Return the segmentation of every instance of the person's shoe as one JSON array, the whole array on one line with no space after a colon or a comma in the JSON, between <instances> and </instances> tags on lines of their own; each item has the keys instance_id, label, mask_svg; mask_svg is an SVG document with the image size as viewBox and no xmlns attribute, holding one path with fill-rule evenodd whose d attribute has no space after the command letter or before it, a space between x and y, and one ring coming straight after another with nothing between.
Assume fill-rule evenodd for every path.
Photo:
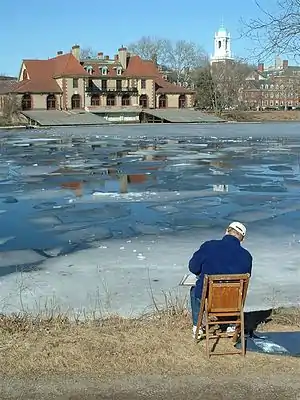
<instances>
[{"instance_id":1,"label":"person's shoe","mask_svg":"<svg viewBox=\"0 0 300 400\"><path fill-rule=\"evenodd\" d=\"M201 328L199 328L198 335L197 339L200 340L204 332L203 331ZM197 326L193 326L193 336L194 340L196 338L196 334Z\"/></svg>"},{"instance_id":2,"label":"person's shoe","mask_svg":"<svg viewBox=\"0 0 300 400\"><path fill-rule=\"evenodd\" d=\"M226 332L226 333L230 334L231 333L235 333L236 329L237 328L233 325L231 325L227 327Z\"/></svg>"}]
</instances>

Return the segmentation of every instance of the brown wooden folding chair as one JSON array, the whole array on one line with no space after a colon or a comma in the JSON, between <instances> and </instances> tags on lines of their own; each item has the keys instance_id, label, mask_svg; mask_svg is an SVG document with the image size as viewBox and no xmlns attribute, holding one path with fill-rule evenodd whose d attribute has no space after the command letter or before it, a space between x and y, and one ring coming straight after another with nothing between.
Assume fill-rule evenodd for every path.
<instances>
[{"instance_id":1,"label":"brown wooden folding chair","mask_svg":"<svg viewBox=\"0 0 300 400\"><path fill-rule=\"evenodd\" d=\"M198 319L197 330L195 336L197 343L199 331L202 325L202 321L205 321L206 353L208 358L212 355L239 354L245 356L244 310L244 306L250 277L250 274L242 274L238 275L205 275L200 308ZM210 349L209 339L218 339L221 337L233 338L233 342L236 343L240 335L241 341L241 350L237 350L228 352L216 352ZM219 332L216 326L222 324L235 324L235 333Z\"/></svg>"}]
</instances>

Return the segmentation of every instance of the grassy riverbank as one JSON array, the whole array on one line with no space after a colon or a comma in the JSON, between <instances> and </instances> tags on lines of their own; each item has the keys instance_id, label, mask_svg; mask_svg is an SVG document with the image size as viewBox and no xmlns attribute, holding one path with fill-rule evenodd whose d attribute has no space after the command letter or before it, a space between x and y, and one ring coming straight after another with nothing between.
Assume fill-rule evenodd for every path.
<instances>
[{"instance_id":1,"label":"grassy riverbank","mask_svg":"<svg viewBox=\"0 0 300 400\"><path fill-rule=\"evenodd\" d=\"M27 376L55 374L91 374L103 378L116 374L167 373L192 373L196 364L200 369L205 368L204 342L196 346L191 337L191 321L188 312L178 312L156 313L152 315L134 319L127 319L113 316L102 320L87 320L83 322L72 322L62 315L54 318L33 318L28 316L0 317L0 374L4 376ZM274 310L270 321L260 328L267 330L300 330L300 308ZM250 355L249 360L249 366L255 358L263 365L269 362L263 355ZM227 368L231 370L245 363L238 357L231 360ZM222 365L227 362L221 356L219 366L215 366L222 374ZM232 346L231 342L225 340L220 346Z\"/></svg>"},{"instance_id":2,"label":"grassy riverbank","mask_svg":"<svg viewBox=\"0 0 300 400\"><path fill-rule=\"evenodd\" d=\"M20 113L12 118L7 118L3 116L0 115L0 129L8 129L25 127L27 124L27 119L23 116Z\"/></svg>"},{"instance_id":3,"label":"grassy riverbank","mask_svg":"<svg viewBox=\"0 0 300 400\"><path fill-rule=\"evenodd\" d=\"M238 356L221 356L207 360L205 356L204 343L195 344L191 335L191 323L190 316L187 311L170 309L166 312L161 312L135 319L128 319L112 316L106 319L71 322L63 316L52 318L33 318L28 315L9 317L3 315L0 319L0 392L3 399L36 399L40 400L61 399L83 400L100 399L130 400L141 399L195 399L200 393L203 399L251 399L262 400L288 398L293 399L300 390L300 364L298 358L269 356L256 353L248 353L245 358ZM260 326L260 330L269 331L287 331L300 330L300 308L276 309L271 316L271 321ZM224 339L218 345L218 349L233 346L231 341Z\"/></svg>"},{"instance_id":4,"label":"grassy riverbank","mask_svg":"<svg viewBox=\"0 0 300 400\"><path fill-rule=\"evenodd\" d=\"M247 122L273 122L296 121L300 121L300 111L291 110L293 111L234 111L224 112L221 117L227 119L228 121Z\"/></svg>"}]
</instances>

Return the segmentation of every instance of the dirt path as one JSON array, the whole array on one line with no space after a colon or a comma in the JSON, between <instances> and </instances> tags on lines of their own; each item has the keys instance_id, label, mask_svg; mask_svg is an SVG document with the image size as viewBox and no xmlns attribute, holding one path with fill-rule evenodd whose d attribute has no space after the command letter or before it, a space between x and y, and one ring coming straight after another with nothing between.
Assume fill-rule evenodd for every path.
<instances>
[{"instance_id":1,"label":"dirt path","mask_svg":"<svg viewBox=\"0 0 300 400\"><path fill-rule=\"evenodd\" d=\"M228 376L216 377L186 376L170 377L148 376L133 377L129 376L109 381L99 381L94 378L85 377L77 378L53 377L34 380L0 379L1 399L13 400L48 400L52 399L87 400L106 400L110 399L117 400L157 399L174 400L180 399L189 400L201 399L208 400L216 399L233 400L238 399L273 400L277 399L300 400L300 380L283 375L277 375L268 380L259 375L248 380L244 378L233 378Z\"/></svg>"}]
</instances>

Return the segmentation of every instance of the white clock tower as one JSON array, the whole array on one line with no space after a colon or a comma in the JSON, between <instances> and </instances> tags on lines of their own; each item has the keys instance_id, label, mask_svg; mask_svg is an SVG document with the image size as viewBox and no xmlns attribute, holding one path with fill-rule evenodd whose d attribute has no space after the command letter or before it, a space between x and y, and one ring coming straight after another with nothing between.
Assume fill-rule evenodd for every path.
<instances>
[{"instance_id":1,"label":"white clock tower","mask_svg":"<svg viewBox=\"0 0 300 400\"><path fill-rule=\"evenodd\" d=\"M229 60L233 60L231 50L231 39L230 34L222 25L216 33L215 32L214 45L214 53L212 57L211 56L211 61L212 63L216 62L220 62Z\"/></svg>"}]
</instances>

